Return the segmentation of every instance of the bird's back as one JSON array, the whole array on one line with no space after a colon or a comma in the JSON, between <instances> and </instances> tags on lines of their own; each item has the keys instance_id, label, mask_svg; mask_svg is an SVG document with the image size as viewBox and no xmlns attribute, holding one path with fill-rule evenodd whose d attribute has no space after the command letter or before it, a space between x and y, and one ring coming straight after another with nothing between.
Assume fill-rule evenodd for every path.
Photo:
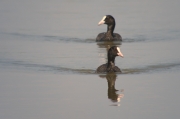
<instances>
[{"instance_id":1,"label":"bird's back","mask_svg":"<svg viewBox=\"0 0 180 119\"><path fill-rule=\"evenodd\" d=\"M116 66L110 67L108 69L107 64L108 63L104 64L103 64L98 67L96 71L96 73L100 73L113 72L117 72L121 73L121 72L120 68Z\"/></svg>"},{"instance_id":2,"label":"bird's back","mask_svg":"<svg viewBox=\"0 0 180 119\"><path fill-rule=\"evenodd\" d=\"M99 33L96 38L96 41L122 41L122 39L121 35L120 35L117 33L113 33L113 37L111 36L106 36L106 33L104 32L100 33Z\"/></svg>"}]
</instances>

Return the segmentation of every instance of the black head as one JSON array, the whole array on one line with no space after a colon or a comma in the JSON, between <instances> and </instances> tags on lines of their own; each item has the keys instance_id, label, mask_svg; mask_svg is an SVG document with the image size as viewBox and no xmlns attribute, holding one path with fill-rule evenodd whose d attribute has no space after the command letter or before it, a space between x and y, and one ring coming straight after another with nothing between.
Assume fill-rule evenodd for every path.
<instances>
[{"instance_id":1,"label":"black head","mask_svg":"<svg viewBox=\"0 0 180 119\"><path fill-rule=\"evenodd\" d=\"M100 22L99 21L98 25L105 24L110 25L111 24L115 24L115 20L113 16L109 15L105 15L107 16L104 16Z\"/></svg>"},{"instance_id":2,"label":"black head","mask_svg":"<svg viewBox=\"0 0 180 119\"><path fill-rule=\"evenodd\" d=\"M123 57L123 55L120 50L120 48L116 46L112 46L108 51L108 58L110 56L114 57L119 56Z\"/></svg>"}]
</instances>

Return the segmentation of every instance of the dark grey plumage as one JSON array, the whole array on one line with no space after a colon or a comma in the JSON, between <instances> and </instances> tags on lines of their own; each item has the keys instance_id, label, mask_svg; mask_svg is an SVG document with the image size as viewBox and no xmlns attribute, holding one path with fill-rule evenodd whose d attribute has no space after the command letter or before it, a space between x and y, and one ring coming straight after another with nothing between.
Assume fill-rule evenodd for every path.
<instances>
[{"instance_id":1,"label":"dark grey plumage","mask_svg":"<svg viewBox=\"0 0 180 119\"><path fill-rule=\"evenodd\" d=\"M107 32L99 33L97 37L96 36L96 41L122 41L122 39L121 35L120 35L117 33L113 33L113 32L115 28L116 23L115 22L115 18L114 20L113 16L109 15L105 15L107 16L104 16L102 20L98 23L98 25L105 24L107 24Z\"/></svg>"},{"instance_id":2,"label":"dark grey plumage","mask_svg":"<svg viewBox=\"0 0 180 119\"><path fill-rule=\"evenodd\" d=\"M123 57L123 55L120 50L120 48L116 46L112 46L108 51L108 62L105 64L100 65L97 69L96 72L96 73L100 73L113 72L121 72L120 67L119 69L116 65L115 67L115 58L116 56L120 56Z\"/></svg>"}]
</instances>

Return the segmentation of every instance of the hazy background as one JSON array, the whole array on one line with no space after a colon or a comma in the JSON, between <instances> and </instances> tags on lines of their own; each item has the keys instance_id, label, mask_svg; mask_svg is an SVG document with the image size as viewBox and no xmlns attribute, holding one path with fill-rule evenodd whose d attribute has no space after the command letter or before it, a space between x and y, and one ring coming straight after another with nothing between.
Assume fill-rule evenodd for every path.
<instances>
[{"instance_id":1,"label":"hazy background","mask_svg":"<svg viewBox=\"0 0 180 119\"><path fill-rule=\"evenodd\" d=\"M33 0L29 1L21 0L1 0L0 3L0 118L5 119L37 119L41 118L46 119L52 118L75 119L85 118L88 119L98 119L102 118L107 119L112 118L143 119L162 118L166 119L179 117L180 104L179 103L180 98L179 94L180 90L179 86L180 68L180 52L178 54L180 41L180 13L179 0L175 0L171 1L167 0L124 0L93 0L89 1L77 0ZM121 34L123 41L122 43L96 43L95 39L98 33L106 31L107 25L97 26L98 22L107 14L113 15L116 20L116 25L115 32ZM114 44L120 47L125 58L116 57L116 64L124 72L121 74L114 75L98 74L94 73L97 67L107 61L106 57L108 48ZM119 103L116 98L119 97Z\"/></svg>"}]
</instances>

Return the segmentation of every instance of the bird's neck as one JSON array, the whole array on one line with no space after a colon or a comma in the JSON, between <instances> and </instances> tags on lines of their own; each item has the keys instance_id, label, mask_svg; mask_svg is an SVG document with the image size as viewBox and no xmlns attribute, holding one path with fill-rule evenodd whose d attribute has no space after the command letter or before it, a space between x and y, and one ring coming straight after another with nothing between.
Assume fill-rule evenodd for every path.
<instances>
[{"instance_id":1,"label":"bird's neck","mask_svg":"<svg viewBox=\"0 0 180 119\"><path fill-rule=\"evenodd\" d=\"M108 55L108 60L107 67L109 68L113 68L115 65L115 61L114 63L115 59L115 56L110 55L109 57Z\"/></svg>"},{"instance_id":2,"label":"bird's neck","mask_svg":"<svg viewBox=\"0 0 180 119\"><path fill-rule=\"evenodd\" d=\"M115 23L113 24L107 25L107 31L106 35L112 37L113 37L113 32L115 27Z\"/></svg>"}]
</instances>

